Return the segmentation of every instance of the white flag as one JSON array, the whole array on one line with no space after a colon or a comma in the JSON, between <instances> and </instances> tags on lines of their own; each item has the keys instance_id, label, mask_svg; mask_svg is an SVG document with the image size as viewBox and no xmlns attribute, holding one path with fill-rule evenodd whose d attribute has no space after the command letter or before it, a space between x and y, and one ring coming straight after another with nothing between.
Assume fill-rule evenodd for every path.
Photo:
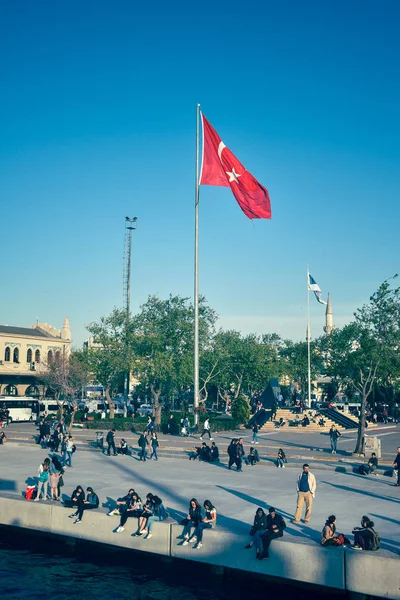
<instances>
[{"instance_id":1,"label":"white flag","mask_svg":"<svg viewBox=\"0 0 400 600\"><path fill-rule=\"evenodd\" d=\"M308 290L313 291L318 302L325 305L328 303L324 301L323 301L321 297L322 296L322 292L320 288L316 282L310 274L308 274L308 280L309 278L308 285Z\"/></svg>"}]
</instances>

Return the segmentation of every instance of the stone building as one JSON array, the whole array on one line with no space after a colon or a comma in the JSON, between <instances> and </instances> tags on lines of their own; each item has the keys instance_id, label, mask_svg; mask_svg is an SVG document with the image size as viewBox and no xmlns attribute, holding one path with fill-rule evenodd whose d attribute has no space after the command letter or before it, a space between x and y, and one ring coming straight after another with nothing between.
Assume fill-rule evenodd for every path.
<instances>
[{"instance_id":1,"label":"stone building","mask_svg":"<svg viewBox=\"0 0 400 600\"><path fill-rule=\"evenodd\" d=\"M31 396L36 397L43 396L44 390L43 386L40 382L40 371L53 361L69 356L71 345L71 332L68 317L66 317L61 331L46 323L38 323L28 328L0 325L0 395L19 396Z\"/></svg>"}]
</instances>

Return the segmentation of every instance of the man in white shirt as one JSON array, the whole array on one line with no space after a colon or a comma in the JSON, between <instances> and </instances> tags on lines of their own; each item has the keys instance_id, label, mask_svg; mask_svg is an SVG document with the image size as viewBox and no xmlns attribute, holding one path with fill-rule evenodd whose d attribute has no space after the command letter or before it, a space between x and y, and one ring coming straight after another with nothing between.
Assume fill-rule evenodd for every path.
<instances>
[{"instance_id":1,"label":"man in white shirt","mask_svg":"<svg viewBox=\"0 0 400 600\"><path fill-rule=\"evenodd\" d=\"M306 504L305 523L309 522L311 514L313 500L315 496L316 486L316 480L314 475L310 472L308 464L304 464L302 473L299 474L297 482L297 507L293 523L298 523L300 520L302 515L304 502Z\"/></svg>"},{"instance_id":2,"label":"man in white shirt","mask_svg":"<svg viewBox=\"0 0 400 600\"><path fill-rule=\"evenodd\" d=\"M208 433L210 441L214 439L211 437L210 428L209 418L207 417L203 425L203 430L200 437L200 440L202 440L204 435L207 433Z\"/></svg>"}]
</instances>

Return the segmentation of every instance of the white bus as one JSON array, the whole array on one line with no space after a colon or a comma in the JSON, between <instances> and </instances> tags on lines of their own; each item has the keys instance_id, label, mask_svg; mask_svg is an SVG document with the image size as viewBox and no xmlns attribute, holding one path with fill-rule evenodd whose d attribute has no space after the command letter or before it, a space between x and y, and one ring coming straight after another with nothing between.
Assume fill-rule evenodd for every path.
<instances>
[{"instance_id":1,"label":"white bus","mask_svg":"<svg viewBox=\"0 0 400 600\"><path fill-rule=\"evenodd\" d=\"M36 421L39 413L39 404L38 400L32 397L4 396L0 396L0 414L2 415L6 411L8 423L19 421Z\"/></svg>"},{"instance_id":2,"label":"white bus","mask_svg":"<svg viewBox=\"0 0 400 600\"><path fill-rule=\"evenodd\" d=\"M42 417L47 413L47 416L57 416L59 409L59 407L56 400L52 399L44 398L39 401L39 416Z\"/></svg>"}]
</instances>

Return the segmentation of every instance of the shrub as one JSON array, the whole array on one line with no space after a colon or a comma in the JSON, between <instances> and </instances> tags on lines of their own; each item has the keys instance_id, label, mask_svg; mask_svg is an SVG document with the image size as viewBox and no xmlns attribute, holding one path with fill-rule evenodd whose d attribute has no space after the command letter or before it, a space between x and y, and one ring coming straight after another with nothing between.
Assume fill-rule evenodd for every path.
<instances>
[{"instance_id":1,"label":"shrub","mask_svg":"<svg viewBox=\"0 0 400 600\"><path fill-rule=\"evenodd\" d=\"M235 421L239 424L247 424L250 418L251 411L250 410L250 404L247 398L243 395L239 395L232 403L232 416Z\"/></svg>"},{"instance_id":2,"label":"shrub","mask_svg":"<svg viewBox=\"0 0 400 600\"><path fill-rule=\"evenodd\" d=\"M103 419L105 420L90 421L86 422L86 429L94 429L103 431L106 430L114 429L117 431L131 431L134 433L143 431L145 424L138 423L129 418L120 418L112 420Z\"/></svg>"}]
</instances>

